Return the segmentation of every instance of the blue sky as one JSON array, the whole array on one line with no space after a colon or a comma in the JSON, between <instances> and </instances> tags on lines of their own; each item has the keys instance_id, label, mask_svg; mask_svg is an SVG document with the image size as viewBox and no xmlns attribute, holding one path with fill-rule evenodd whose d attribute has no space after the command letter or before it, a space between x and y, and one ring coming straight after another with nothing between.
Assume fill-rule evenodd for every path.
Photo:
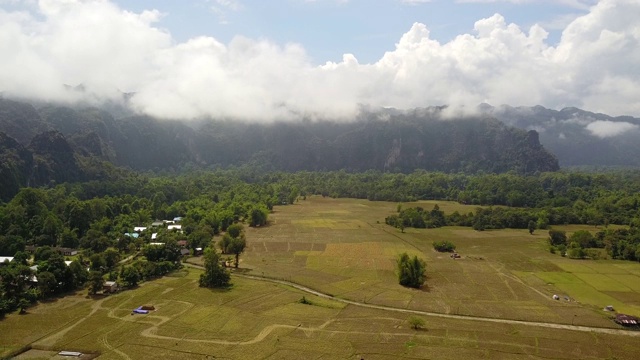
<instances>
[{"instance_id":1,"label":"blue sky","mask_svg":"<svg viewBox=\"0 0 640 360\"><path fill-rule=\"evenodd\" d=\"M612 115L640 115L640 0L490 0L430 1L408 0L273 0L269 1L241 0L0 0L0 55L0 90L7 96L29 97L49 101L89 101L118 100L122 91L135 93L129 104L138 112L165 118L221 117L260 121L306 117L350 119L364 107L393 107L401 109L445 105L456 111L471 111L480 103L517 106L576 107ZM60 84L85 85L86 93L70 93Z\"/></svg>"},{"instance_id":2,"label":"blue sky","mask_svg":"<svg viewBox=\"0 0 640 360\"><path fill-rule=\"evenodd\" d=\"M475 21L500 13L508 21L527 29L536 23L541 24L549 33L549 43L554 44L559 40L562 28L571 19L588 12L588 5L594 1L497 1L463 2L438 0L410 3L399 0L341 0L289 0L253 1L249 0L231 1L200 0L195 1L157 0L117 0L122 8L138 12L147 9L157 9L165 15L157 25L166 28L179 41L202 35L214 37L227 44L236 34L254 38L267 38L281 44L291 42L302 44L315 63L321 64L327 61L339 61L344 53L352 53L363 63L375 62L387 51L393 50L396 42L415 22L424 23L431 32L431 37L441 42L447 42L461 34L472 33Z\"/></svg>"}]
</instances>

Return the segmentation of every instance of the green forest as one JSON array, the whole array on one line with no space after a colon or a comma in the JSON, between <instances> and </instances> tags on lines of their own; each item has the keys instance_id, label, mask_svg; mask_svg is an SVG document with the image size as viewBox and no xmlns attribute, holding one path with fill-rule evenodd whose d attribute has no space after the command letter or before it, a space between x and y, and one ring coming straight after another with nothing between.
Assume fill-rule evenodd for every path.
<instances>
[{"instance_id":1,"label":"green forest","mask_svg":"<svg viewBox=\"0 0 640 360\"><path fill-rule=\"evenodd\" d=\"M240 232L231 237L222 237L232 225L264 226L274 205L290 205L311 195L399 202L423 200L445 200L478 206L474 212L445 214L436 206L432 209L398 206L398 214L390 214L385 221L391 226L425 228L456 225L471 227L479 231L512 228L546 231L559 224L590 224L598 231L594 237L579 233L571 235L550 233L549 249L573 257L588 257L591 249L603 248L611 258L640 261L640 171L626 171L599 173L556 172L525 176L513 173L472 175L419 171L407 174L372 171L353 173L343 171L321 172L262 172L247 166L233 169L189 172L179 175L144 174L121 171L105 180L61 184L42 188L23 187L9 202L0 204L0 256L14 257L13 261L0 266L1 289L0 312L4 313L28 306L39 299L55 296L79 287L88 286L92 292L99 291L103 279L118 280L127 287L163 275L179 267L183 248L192 254L198 249L217 248L237 257L242 253L232 249ZM163 220L180 222L179 231L164 225ZM136 254L143 254L123 267L118 262ZM63 256L64 249L78 249L78 254ZM136 227L147 227L144 231L134 231ZM33 264L26 262L33 256Z\"/></svg>"}]
</instances>

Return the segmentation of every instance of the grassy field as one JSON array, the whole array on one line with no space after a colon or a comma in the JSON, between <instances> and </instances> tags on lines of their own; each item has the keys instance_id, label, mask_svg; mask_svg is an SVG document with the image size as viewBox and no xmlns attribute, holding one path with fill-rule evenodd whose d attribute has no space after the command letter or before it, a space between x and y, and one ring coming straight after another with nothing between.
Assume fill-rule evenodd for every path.
<instances>
[{"instance_id":1,"label":"grassy field","mask_svg":"<svg viewBox=\"0 0 640 360\"><path fill-rule=\"evenodd\" d=\"M248 251L243 257L243 266L251 269L254 274L291 280L337 296L365 302L413 309L457 314L610 327L616 327L608 318L610 314L599 311L608 304L632 314L640 315L640 305L637 300L640 277L640 264L616 261L582 261L566 259L548 252L545 240L548 234L538 230L532 236L525 230L475 231L469 228L407 229L403 233L384 224L384 218L396 211L397 204L359 200L312 197L294 205L276 208L268 227L248 230ZM394 273L395 259L402 251L421 256L428 264L427 286L420 291L399 287ZM469 212L476 208L455 203L430 201L403 205L430 208L437 203L444 212ZM437 240L452 240L463 258L455 260L432 249L432 242ZM556 301L551 298L555 294L571 297L574 301ZM565 230L571 232L583 228L569 225Z\"/></svg>"},{"instance_id":2,"label":"grassy field","mask_svg":"<svg viewBox=\"0 0 640 360\"><path fill-rule=\"evenodd\" d=\"M232 290L210 290L197 287L198 269L188 269L109 297L91 299L82 292L33 307L27 315L12 314L0 321L0 357L30 343L35 349L18 358L55 359L53 350L73 350L98 353L100 359L201 359L216 358L239 359L408 359L423 358L456 359L460 357L498 359L552 358L563 359L640 359L639 337L538 327L522 324L508 324L424 316L426 330L412 330L407 323L408 314L362 307L313 296L284 285L234 277ZM384 224L384 218L395 212L397 204L356 200L313 197L290 206L276 207L267 227L247 229L248 250L241 258L241 267L249 274L290 280L345 299L406 309L497 318L613 328L619 328L601 308L611 304L618 310L640 315L640 264L615 261L576 261L548 253L545 243L546 233L529 234L525 229L477 232L467 228L408 229L403 233ZM404 251L426 259L428 270L427 286L419 290L400 287L394 273L395 257ZM454 260L432 250L431 242L444 239L454 241L463 259ZM474 207L438 201L443 211L472 211ZM158 309L147 315L131 315L131 310L141 305L153 305ZM313 305L298 303L304 295ZM420 202L428 210L436 202ZM562 295L563 301L552 300L552 294Z\"/></svg>"},{"instance_id":3,"label":"grassy field","mask_svg":"<svg viewBox=\"0 0 640 360\"><path fill-rule=\"evenodd\" d=\"M608 358L629 359L640 357L640 349L632 343L638 338L555 329L545 329L523 325L489 324L481 322L424 317L427 322L425 330L412 330L407 323L408 315L350 305L316 297L285 286L234 277L234 287L230 290L210 290L197 287L198 270L188 269L176 277L167 277L145 284L137 289L102 298L92 299L80 294L37 306L26 315L10 315L0 323L0 345L4 351L32 342L35 350L20 355L17 359L52 359L60 349L99 353L99 359L205 359L216 358L239 359L359 359L424 358L455 359L462 355L471 358L509 359L531 358L586 359ZM156 310L147 315L130 315L132 309L143 304L156 306ZM29 323L33 337L26 339L20 329L26 329L25 320ZM303 295L314 304L306 305L298 302Z\"/></svg>"}]
</instances>

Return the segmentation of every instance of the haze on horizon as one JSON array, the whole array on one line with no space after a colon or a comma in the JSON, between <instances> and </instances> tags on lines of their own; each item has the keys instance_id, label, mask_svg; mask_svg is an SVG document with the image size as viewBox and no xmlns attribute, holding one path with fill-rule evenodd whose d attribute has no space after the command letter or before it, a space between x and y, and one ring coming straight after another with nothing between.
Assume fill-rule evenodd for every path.
<instances>
[{"instance_id":1,"label":"haze on horizon","mask_svg":"<svg viewBox=\"0 0 640 360\"><path fill-rule=\"evenodd\" d=\"M52 0L26 1L18 7L15 0L0 0L0 54L0 90L8 95L51 101L73 101L79 99L120 99L120 91L135 92L130 103L139 112L162 118L182 118L217 117L260 120L296 118L301 116L343 118L353 117L362 106L408 108L447 104L472 108L481 103L531 106L540 105L556 109L572 106L613 115L640 115L640 5L637 0L603 0L591 5L589 1L567 0L562 3L581 9L581 13L563 23L557 41L552 41L547 30L552 24L535 24L525 28L498 14L478 19L469 33L461 33L448 40L438 40L432 35L429 23L407 22L405 33L380 57L372 61L360 61L353 53L344 53L340 62L312 58L306 44L238 34L225 41L213 35L204 34L183 39L159 23L172 14L155 9L134 11L107 0ZM220 11L240 11L250 6L250 1L204 1ZM411 6L417 11L428 11L429 1L395 0L402 6ZM85 85L86 94L65 90L63 84ZM310 6L317 1L290 0L292 6ZM536 3L528 0L503 0L517 7L521 3ZM463 2L496 3L500 0L468 0ZM349 0L340 0L341 6L349 6ZM241 24L249 29L252 23Z\"/></svg>"}]
</instances>

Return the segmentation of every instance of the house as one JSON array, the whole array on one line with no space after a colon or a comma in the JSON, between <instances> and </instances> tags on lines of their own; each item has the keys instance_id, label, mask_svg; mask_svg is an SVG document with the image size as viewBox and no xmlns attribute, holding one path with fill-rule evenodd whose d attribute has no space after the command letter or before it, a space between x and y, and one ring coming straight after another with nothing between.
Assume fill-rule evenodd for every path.
<instances>
[{"instance_id":1,"label":"house","mask_svg":"<svg viewBox=\"0 0 640 360\"><path fill-rule=\"evenodd\" d=\"M103 292L106 293L113 293L117 291L118 291L119 288L117 282L115 281L106 281L103 285Z\"/></svg>"},{"instance_id":2,"label":"house","mask_svg":"<svg viewBox=\"0 0 640 360\"><path fill-rule=\"evenodd\" d=\"M190 255L190 250L185 248L183 248L180 250L181 256L186 256Z\"/></svg>"},{"instance_id":3,"label":"house","mask_svg":"<svg viewBox=\"0 0 640 360\"><path fill-rule=\"evenodd\" d=\"M62 247L52 247L51 250L56 251L65 256L73 256L78 254L78 250L77 249ZM29 252L30 253L34 253L38 247L33 245L29 245L25 247L25 251Z\"/></svg>"},{"instance_id":4,"label":"house","mask_svg":"<svg viewBox=\"0 0 640 360\"><path fill-rule=\"evenodd\" d=\"M634 326L640 326L640 319L636 317L630 315L622 314L616 314L615 320L614 321L619 324L623 326L633 327Z\"/></svg>"},{"instance_id":5,"label":"house","mask_svg":"<svg viewBox=\"0 0 640 360\"><path fill-rule=\"evenodd\" d=\"M125 233L124 236L128 236L134 238L138 238L139 236L139 234L135 232L131 233Z\"/></svg>"},{"instance_id":6,"label":"house","mask_svg":"<svg viewBox=\"0 0 640 360\"><path fill-rule=\"evenodd\" d=\"M65 256L74 256L78 254L78 250L76 249L61 247L57 248L52 248L55 250L56 250Z\"/></svg>"},{"instance_id":7,"label":"house","mask_svg":"<svg viewBox=\"0 0 640 360\"><path fill-rule=\"evenodd\" d=\"M204 250L200 247L196 247L198 248L195 248L195 252L194 255L202 255L203 251Z\"/></svg>"},{"instance_id":8,"label":"house","mask_svg":"<svg viewBox=\"0 0 640 360\"><path fill-rule=\"evenodd\" d=\"M152 233L151 240L155 240L157 237L157 233Z\"/></svg>"},{"instance_id":9,"label":"house","mask_svg":"<svg viewBox=\"0 0 640 360\"><path fill-rule=\"evenodd\" d=\"M139 232L137 233L145 231L147 228L148 227L136 226L138 227L134 227L134 232Z\"/></svg>"},{"instance_id":10,"label":"house","mask_svg":"<svg viewBox=\"0 0 640 360\"><path fill-rule=\"evenodd\" d=\"M4 264L5 262L8 263L13 261L14 257L12 257L0 256L0 265Z\"/></svg>"},{"instance_id":11,"label":"house","mask_svg":"<svg viewBox=\"0 0 640 360\"><path fill-rule=\"evenodd\" d=\"M172 220L163 220L163 223L166 224L174 224L174 221Z\"/></svg>"},{"instance_id":12,"label":"house","mask_svg":"<svg viewBox=\"0 0 640 360\"><path fill-rule=\"evenodd\" d=\"M156 227L163 226L164 223L161 221L158 220L154 221L151 225L152 227Z\"/></svg>"},{"instance_id":13,"label":"house","mask_svg":"<svg viewBox=\"0 0 640 360\"><path fill-rule=\"evenodd\" d=\"M187 240L180 240L178 241L177 242L178 246L182 247L186 247L188 244Z\"/></svg>"},{"instance_id":14,"label":"house","mask_svg":"<svg viewBox=\"0 0 640 360\"><path fill-rule=\"evenodd\" d=\"M169 230L181 230L181 225L170 225L166 228Z\"/></svg>"},{"instance_id":15,"label":"house","mask_svg":"<svg viewBox=\"0 0 640 360\"><path fill-rule=\"evenodd\" d=\"M184 218L180 217L176 217L173 219L174 223L177 222L183 221L181 220Z\"/></svg>"},{"instance_id":16,"label":"house","mask_svg":"<svg viewBox=\"0 0 640 360\"><path fill-rule=\"evenodd\" d=\"M166 244L163 242L150 242L149 245L152 246L163 246Z\"/></svg>"}]
</instances>

